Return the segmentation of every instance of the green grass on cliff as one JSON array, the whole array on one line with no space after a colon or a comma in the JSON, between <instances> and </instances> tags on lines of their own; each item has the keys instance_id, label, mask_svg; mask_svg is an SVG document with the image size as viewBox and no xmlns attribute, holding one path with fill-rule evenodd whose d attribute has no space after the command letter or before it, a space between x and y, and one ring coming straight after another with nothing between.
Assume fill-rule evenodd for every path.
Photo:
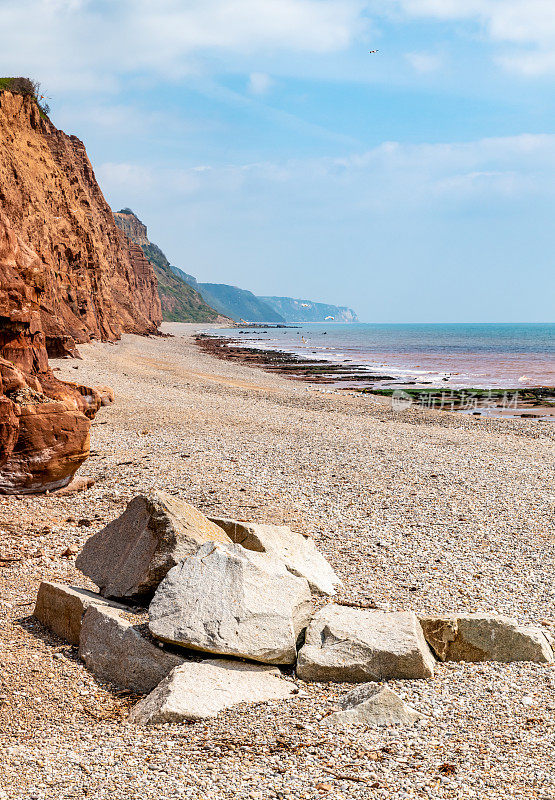
<instances>
[{"instance_id":1,"label":"green grass on cliff","mask_svg":"<svg viewBox=\"0 0 555 800\"><path fill-rule=\"evenodd\" d=\"M164 321L181 322L212 322L217 319L218 313L206 303L196 290L173 272L165 254L155 245L151 243L141 246L146 257L152 263L158 282L158 290L161 302Z\"/></svg>"},{"instance_id":2,"label":"green grass on cliff","mask_svg":"<svg viewBox=\"0 0 555 800\"><path fill-rule=\"evenodd\" d=\"M0 77L0 92L4 91L8 91L14 94L18 94L33 97L36 102L42 117L47 117L50 112L50 108L47 102L42 102L45 96L41 94L41 87L40 83L29 78L23 77Z\"/></svg>"}]
</instances>

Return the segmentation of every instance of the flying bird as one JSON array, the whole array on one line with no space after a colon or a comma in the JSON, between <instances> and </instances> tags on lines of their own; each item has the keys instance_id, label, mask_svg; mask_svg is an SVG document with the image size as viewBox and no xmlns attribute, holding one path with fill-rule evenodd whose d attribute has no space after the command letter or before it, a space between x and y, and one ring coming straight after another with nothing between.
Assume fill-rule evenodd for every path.
<instances>
[{"instance_id":1,"label":"flying bird","mask_svg":"<svg viewBox=\"0 0 555 800\"><path fill-rule=\"evenodd\" d=\"M370 54L374 54L379 52L379 50L373 50L369 51Z\"/></svg>"}]
</instances>

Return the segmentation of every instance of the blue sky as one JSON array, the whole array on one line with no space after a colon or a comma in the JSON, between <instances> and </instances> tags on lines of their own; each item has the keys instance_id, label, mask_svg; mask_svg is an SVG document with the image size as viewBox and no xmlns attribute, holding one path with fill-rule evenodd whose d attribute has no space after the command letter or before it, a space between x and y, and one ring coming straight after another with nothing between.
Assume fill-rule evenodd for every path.
<instances>
[{"instance_id":1,"label":"blue sky","mask_svg":"<svg viewBox=\"0 0 555 800\"><path fill-rule=\"evenodd\" d=\"M205 281L233 283L261 294L287 295L352 306L363 321L553 321L555 230L555 13L551 0L155 0L0 0L0 30L14 34L3 38L0 73L36 76L48 92L54 124L84 140L103 190L112 207L131 206L149 228L149 235L176 265Z\"/></svg>"}]
</instances>

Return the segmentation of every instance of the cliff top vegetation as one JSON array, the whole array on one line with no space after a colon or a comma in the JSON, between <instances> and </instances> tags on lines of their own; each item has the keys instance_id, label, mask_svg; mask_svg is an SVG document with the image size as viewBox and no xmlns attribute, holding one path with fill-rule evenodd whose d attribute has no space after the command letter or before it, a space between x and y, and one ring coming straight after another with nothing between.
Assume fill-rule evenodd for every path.
<instances>
[{"instance_id":1,"label":"cliff top vegetation","mask_svg":"<svg viewBox=\"0 0 555 800\"><path fill-rule=\"evenodd\" d=\"M37 81L24 77L0 77L0 92L4 91L8 91L15 94L28 95L33 97L37 103L42 114L46 116L50 113L50 108L47 102L45 102L45 97L41 92L41 84Z\"/></svg>"}]
</instances>

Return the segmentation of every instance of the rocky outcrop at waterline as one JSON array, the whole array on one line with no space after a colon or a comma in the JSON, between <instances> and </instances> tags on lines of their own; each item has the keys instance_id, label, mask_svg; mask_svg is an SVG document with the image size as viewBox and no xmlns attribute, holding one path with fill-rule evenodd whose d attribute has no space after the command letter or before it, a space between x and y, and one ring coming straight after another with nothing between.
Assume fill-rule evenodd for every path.
<instances>
[{"instance_id":1,"label":"rocky outcrop at waterline","mask_svg":"<svg viewBox=\"0 0 555 800\"><path fill-rule=\"evenodd\" d=\"M391 382L396 379L392 376L370 373L366 367L352 363L333 363L317 357L313 359L304 358L293 353L276 350L244 346L240 340L220 337L210 334L198 334L195 338L197 345L205 352L215 357L262 368L269 372L276 372L295 380L313 383L353 385L372 384L383 382Z\"/></svg>"}]
</instances>

